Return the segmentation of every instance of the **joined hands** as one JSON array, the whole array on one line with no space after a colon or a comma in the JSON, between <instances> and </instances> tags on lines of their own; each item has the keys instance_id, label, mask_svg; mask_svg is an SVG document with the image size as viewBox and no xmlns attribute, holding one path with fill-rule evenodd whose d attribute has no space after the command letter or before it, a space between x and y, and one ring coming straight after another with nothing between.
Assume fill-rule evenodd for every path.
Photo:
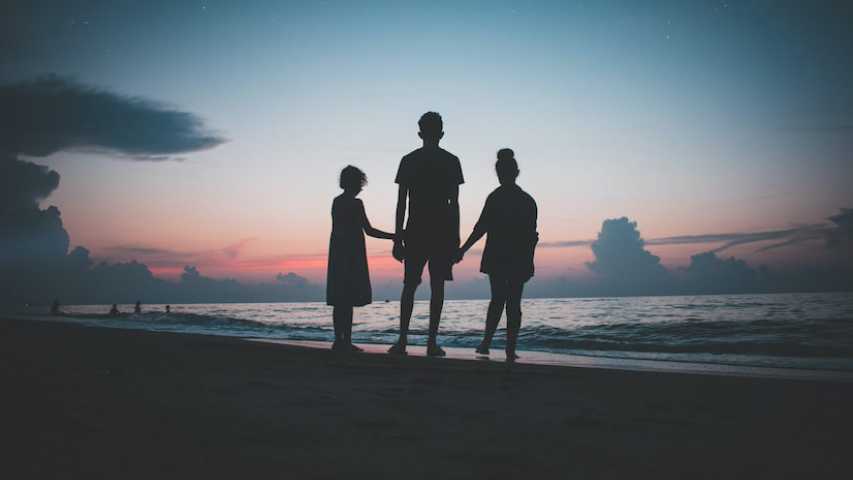
<instances>
[{"instance_id":1,"label":"joined hands","mask_svg":"<svg viewBox=\"0 0 853 480\"><path fill-rule=\"evenodd\" d=\"M392 250L392 256L399 262L403 262L405 255L405 248L401 239L395 237L394 244Z\"/></svg>"}]
</instances>

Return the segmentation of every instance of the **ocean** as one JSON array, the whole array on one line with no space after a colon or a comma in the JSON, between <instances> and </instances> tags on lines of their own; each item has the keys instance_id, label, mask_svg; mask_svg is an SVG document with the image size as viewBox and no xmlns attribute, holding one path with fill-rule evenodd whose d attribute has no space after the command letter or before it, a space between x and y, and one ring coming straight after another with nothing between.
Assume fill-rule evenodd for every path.
<instances>
[{"instance_id":1,"label":"ocean","mask_svg":"<svg viewBox=\"0 0 853 480\"><path fill-rule=\"evenodd\" d=\"M656 360L740 366L798 368L853 371L853 293L802 293L797 294L725 295L601 298L524 299L519 350L630 360ZM165 314L165 305L144 305L142 314L123 313L120 317L108 317L109 305L81 305L63 306L67 320L90 325L157 331L198 333L270 340L332 341L331 308L321 303L250 303L246 304L172 304L170 314ZM444 346L473 349L481 339L488 300L450 300L445 303L439 342ZM390 344L397 338L399 302L378 302L355 310L354 342L364 344ZM425 344L428 319L428 302L416 302L409 344ZM504 340L504 317L492 348L501 350ZM119 305L121 312L133 312L133 305Z\"/></svg>"}]
</instances>

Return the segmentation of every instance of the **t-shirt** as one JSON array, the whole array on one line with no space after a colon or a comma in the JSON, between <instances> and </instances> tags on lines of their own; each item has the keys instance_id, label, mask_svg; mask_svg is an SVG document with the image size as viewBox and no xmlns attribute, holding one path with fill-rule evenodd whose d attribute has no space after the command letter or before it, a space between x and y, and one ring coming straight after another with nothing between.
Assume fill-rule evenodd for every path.
<instances>
[{"instance_id":1,"label":"t-shirt","mask_svg":"<svg viewBox=\"0 0 853 480\"><path fill-rule=\"evenodd\" d=\"M409 192L409 214L406 230L417 230L446 231L451 227L452 212L449 201L455 188L464 182L460 161L456 156L441 148L420 148L408 154L401 159L395 181L399 185L407 187Z\"/></svg>"},{"instance_id":2,"label":"t-shirt","mask_svg":"<svg viewBox=\"0 0 853 480\"><path fill-rule=\"evenodd\" d=\"M534 271L533 258L535 247L538 241L537 224L537 205L533 198L516 185L498 187L488 197L478 221L478 227L486 230L487 238L481 261L481 272L526 280L533 276Z\"/></svg>"}]
</instances>

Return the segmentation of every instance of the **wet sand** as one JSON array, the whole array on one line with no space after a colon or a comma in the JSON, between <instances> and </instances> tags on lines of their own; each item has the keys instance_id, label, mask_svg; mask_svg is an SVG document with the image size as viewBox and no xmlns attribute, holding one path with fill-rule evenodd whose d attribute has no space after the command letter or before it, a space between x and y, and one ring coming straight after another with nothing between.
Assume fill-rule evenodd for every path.
<instances>
[{"instance_id":1,"label":"wet sand","mask_svg":"<svg viewBox=\"0 0 853 480\"><path fill-rule=\"evenodd\" d=\"M4 440L2 470L5 478L143 478L208 477L339 478L343 477L476 478L848 478L853 472L850 450L853 421L853 385L823 381L768 379L564 367L377 355L342 355L317 349L197 335L142 332L0 318L0 414Z\"/></svg>"}]
</instances>

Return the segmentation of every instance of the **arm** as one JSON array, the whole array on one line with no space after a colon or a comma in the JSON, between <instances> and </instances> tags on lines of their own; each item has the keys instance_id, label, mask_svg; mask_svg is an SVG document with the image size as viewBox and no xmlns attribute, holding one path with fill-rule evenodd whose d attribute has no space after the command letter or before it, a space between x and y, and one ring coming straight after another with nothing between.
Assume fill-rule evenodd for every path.
<instances>
[{"instance_id":1,"label":"arm","mask_svg":"<svg viewBox=\"0 0 853 480\"><path fill-rule=\"evenodd\" d=\"M403 185L399 185L396 209L395 226L395 232L399 241L402 241L402 236L408 197L408 188Z\"/></svg>"},{"instance_id":2,"label":"arm","mask_svg":"<svg viewBox=\"0 0 853 480\"><path fill-rule=\"evenodd\" d=\"M359 200L361 210L362 222L362 227L364 231L367 235L376 238L394 240L396 235L375 228L371 225L365 211L363 203Z\"/></svg>"},{"instance_id":3,"label":"arm","mask_svg":"<svg viewBox=\"0 0 853 480\"><path fill-rule=\"evenodd\" d=\"M460 248L460 254L464 254L477 242L485 235L487 231L485 227L481 221L478 221L469 237L466 241Z\"/></svg>"},{"instance_id":4,"label":"arm","mask_svg":"<svg viewBox=\"0 0 853 480\"><path fill-rule=\"evenodd\" d=\"M366 217L365 219L364 232L369 236L380 239L395 240L397 235L387 232L372 227Z\"/></svg>"},{"instance_id":5,"label":"arm","mask_svg":"<svg viewBox=\"0 0 853 480\"><path fill-rule=\"evenodd\" d=\"M396 209L395 225L394 246L392 252L393 257L398 261L402 262L404 258L403 239L403 229L406 211L408 196L408 188L404 185L400 183L398 191L398 197Z\"/></svg>"},{"instance_id":6,"label":"arm","mask_svg":"<svg viewBox=\"0 0 853 480\"><path fill-rule=\"evenodd\" d=\"M459 249L456 255L455 260L457 264L462 258L466 252L486 234L488 230L486 221L489 202L487 201L484 206L480 216L472 232L467 240Z\"/></svg>"},{"instance_id":7,"label":"arm","mask_svg":"<svg viewBox=\"0 0 853 480\"><path fill-rule=\"evenodd\" d=\"M455 232L455 246L459 247L461 234L460 233L460 211L458 199L459 195L459 188L457 184L452 189L449 201L451 210L451 227L453 232Z\"/></svg>"}]
</instances>

